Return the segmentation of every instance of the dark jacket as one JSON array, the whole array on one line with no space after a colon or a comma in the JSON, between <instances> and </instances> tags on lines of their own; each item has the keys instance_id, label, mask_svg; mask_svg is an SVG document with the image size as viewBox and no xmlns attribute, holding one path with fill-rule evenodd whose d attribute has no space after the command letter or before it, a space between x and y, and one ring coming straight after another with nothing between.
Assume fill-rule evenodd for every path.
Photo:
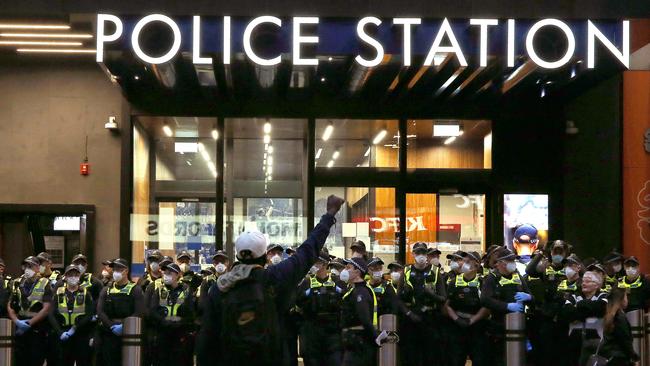
<instances>
[{"instance_id":1,"label":"dark jacket","mask_svg":"<svg viewBox=\"0 0 650 366\"><path fill-rule=\"evenodd\" d=\"M613 364L618 365L628 365L640 360L639 355L633 350L631 327L623 311L619 311L614 318L614 326L611 332L605 333L604 340L599 353L604 357L611 359Z\"/></svg>"}]
</instances>

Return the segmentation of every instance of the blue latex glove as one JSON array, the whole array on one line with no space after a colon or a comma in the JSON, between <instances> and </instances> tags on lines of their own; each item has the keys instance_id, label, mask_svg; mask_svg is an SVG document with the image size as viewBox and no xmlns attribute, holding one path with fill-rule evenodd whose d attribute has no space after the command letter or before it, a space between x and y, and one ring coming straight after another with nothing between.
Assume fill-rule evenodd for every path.
<instances>
[{"instance_id":1,"label":"blue latex glove","mask_svg":"<svg viewBox=\"0 0 650 366\"><path fill-rule=\"evenodd\" d=\"M305 296L309 296L311 292L311 287L309 290L308 288L305 292Z\"/></svg>"},{"instance_id":2,"label":"blue latex glove","mask_svg":"<svg viewBox=\"0 0 650 366\"><path fill-rule=\"evenodd\" d=\"M31 327L28 322L27 320L16 320L15 324L16 326L16 333L17 335L21 335L28 331Z\"/></svg>"},{"instance_id":3,"label":"blue latex glove","mask_svg":"<svg viewBox=\"0 0 650 366\"><path fill-rule=\"evenodd\" d=\"M70 338L70 334L66 331L61 334L60 339L62 341L66 341Z\"/></svg>"},{"instance_id":4,"label":"blue latex glove","mask_svg":"<svg viewBox=\"0 0 650 366\"><path fill-rule=\"evenodd\" d=\"M118 324L111 326L111 328L110 328L114 335L119 336L123 335L122 334L122 328L123 328L122 324Z\"/></svg>"},{"instance_id":5,"label":"blue latex glove","mask_svg":"<svg viewBox=\"0 0 650 366\"><path fill-rule=\"evenodd\" d=\"M526 302L532 300L532 296L530 294L523 292L517 292L514 297L517 302Z\"/></svg>"},{"instance_id":6,"label":"blue latex glove","mask_svg":"<svg viewBox=\"0 0 650 366\"><path fill-rule=\"evenodd\" d=\"M524 305L520 303L508 303L507 306L508 311L511 312L523 312L524 310Z\"/></svg>"}]
</instances>

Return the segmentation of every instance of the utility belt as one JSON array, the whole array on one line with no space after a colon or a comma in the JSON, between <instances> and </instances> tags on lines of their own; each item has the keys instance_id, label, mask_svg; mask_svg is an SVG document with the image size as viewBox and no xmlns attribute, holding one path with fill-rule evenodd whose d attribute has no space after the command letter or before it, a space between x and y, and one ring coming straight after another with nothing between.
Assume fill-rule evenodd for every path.
<instances>
[{"instance_id":1,"label":"utility belt","mask_svg":"<svg viewBox=\"0 0 650 366\"><path fill-rule=\"evenodd\" d=\"M476 314L469 313L457 311L455 311L456 315L457 315L462 318L466 319L470 319L476 315Z\"/></svg>"},{"instance_id":2,"label":"utility belt","mask_svg":"<svg viewBox=\"0 0 650 366\"><path fill-rule=\"evenodd\" d=\"M347 327L342 329L341 337L342 345L345 350L358 349L359 345L367 342L367 338L364 333L364 327L360 325L359 326Z\"/></svg>"}]
</instances>

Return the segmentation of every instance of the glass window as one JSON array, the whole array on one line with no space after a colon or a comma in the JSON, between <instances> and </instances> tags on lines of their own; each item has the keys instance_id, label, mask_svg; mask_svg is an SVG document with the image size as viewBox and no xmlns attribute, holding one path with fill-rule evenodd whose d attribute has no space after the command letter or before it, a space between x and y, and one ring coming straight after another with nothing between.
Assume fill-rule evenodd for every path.
<instances>
[{"instance_id":1,"label":"glass window","mask_svg":"<svg viewBox=\"0 0 650 366\"><path fill-rule=\"evenodd\" d=\"M340 120L318 119L316 122L315 167L376 167L395 168L399 167L398 158L398 120L356 120L348 119Z\"/></svg>"},{"instance_id":2,"label":"glass window","mask_svg":"<svg viewBox=\"0 0 650 366\"><path fill-rule=\"evenodd\" d=\"M406 227L407 255L407 263L413 263L412 246L417 242L426 242L430 248L438 248L441 252L441 263L445 262L444 258L448 254L458 250L483 252L485 244L485 195L465 195L461 194L445 195L435 194L406 194L406 209L407 223Z\"/></svg>"},{"instance_id":3,"label":"glass window","mask_svg":"<svg viewBox=\"0 0 650 366\"><path fill-rule=\"evenodd\" d=\"M132 274L137 277L144 273L146 253L158 248L165 255L175 257L181 250L188 250L193 256L192 264L195 270L211 262L211 257L215 249L215 232L216 222L215 211L216 183L216 140L218 136L215 128L216 118L178 117L136 117L133 129L133 196L131 222L132 262Z\"/></svg>"},{"instance_id":4,"label":"glass window","mask_svg":"<svg viewBox=\"0 0 650 366\"><path fill-rule=\"evenodd\" d=\"M345 205L337 215L337 224L332 228L326 243L326 247L333 256L350 258L350 245L358 240L365 242L369 257L380 256L386 264L396 260L398 252L398 240L396 234L399 229L399 221L395 203L395 188L355 187L316 187L315 192L315 214L319 215L326 211L326 202L329 195L335 194L345 199ZM315 217L315 223L319 222L321 216Z\"/></svg>"},{"instance_id":5,"label":"glass window","mask_svg":"<svg viewBox=\"0 0 650 366\"><path fill-rule=\"evenodd\" d=\"M231 253L235 241L241 231L255 229L265 234L269 243L280 244L284 246L295 246L304 240L303 229L306 225L304 196L306 191L306 163L304 159L306 152L307 121L300 119L281 119L244 118L240 119L226 119L226 170L225 191L226 203L225 220L227 224L226 247Z\"/></svg>"},{"instance_id":6,"label":"glass window","mask_svg":"<svg viewBox=\"0 0 650 366\"><path fill-rule=\"evenodd\" d=\"M407 168L414 168L478 169L491 169L492 163L492 141L491 122L483 120L409 120L407 130Z\"/></svg>"}]
</instances>

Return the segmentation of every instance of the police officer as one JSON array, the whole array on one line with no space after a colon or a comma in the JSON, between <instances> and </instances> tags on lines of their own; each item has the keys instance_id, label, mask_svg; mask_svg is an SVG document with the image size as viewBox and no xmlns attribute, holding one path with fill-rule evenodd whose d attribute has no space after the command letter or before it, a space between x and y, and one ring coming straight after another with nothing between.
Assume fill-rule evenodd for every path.
<instances>
[{"instance_id":1,"label":"police officer","mask_svg":"<svg viewBox=\"0 0 650 366\"><path fill-rule=\"evenodd\" d=\"M502 247L498 245L490 245L487 249L485 254L482 258L482 265L483 269L482 274L484 276L488 275L491 271L495 269L496 261L494 254L496 250Z\"/></svg>"},{"instance_id":2,"label":"police officer","mask_svg":"<svg viewBox=\"0 0 650 366\"><path fill-rule=\"evenodd\" d=\"M11 285L13 281L11 277L5 274L5 265L4 260L0 257L0 318L8 318L7 307L12 289Z\"/></svg>"},{"instance_id":3,"label":"police officer","mask_svg":"<svg viewBox=\"0 0 650 366\"><path fill-rule=\"evenodd\" d=\"M111 260L103 260L101 264L103 265L102 269L101 276L100 280L103 286L105 287L110 285L112 281L112 269L110 266L112 262Z\"/></svg>"},{"instance_id":4,"label":"police officer","mask_svg":"<svg viewBox=\"0 0 650 366\"><path fill-rule=\"evenodd\" d=\"M147 290L154 293L149 308L148 315L158 334L153 363L156 366L170 365L189 366L193 364L193 342L194 320L196 316L196 300L187 284L180 283L181 270L177 264L172 263L163 267L163 279L164 285L156 288L152 286Z\"/></svg>"},{"instance_id":5,"label":"police officer","mask_svg":"<svg viewBox=\"0 0 650 366\"><path fill-rule=\"evenodd\" d=\"M161 252L158 250L153 250L147 257L147 265L146 274L138 280L137 285L141 287L142 291L146 293L147 287L158 279L162 278L162 273L160 263L163 257Z\"/></svg>"},{"instance_id":6,"label":"police officer","mask_svg":"<svg viewBox=\"0 0 650 366\"><path fill-rule=\"evenodd\" d=\"M403 285L398 290L399 297L409 310L400 318L400 343L402 347L402 365L436 365L440 360L440 333L439 324L442 320L440 309L446 301L446 294L445 281L439 268L428 263L426 254L428 250L426 243L419 242L414 244L412 251L415 256L415 263L405 267ZM429 352L421 352L425 349L430 350Z\"/></svg>"},{"instance_id":7,"label":"police officer","mask_svg":"<svg viewBox=\"0 0 650 366\"><path fill-rule=\"evenodd\" d=\"M212 257L214 273L210 275L203 278L202 283L197 293L197 297L199 300L199 311L202 311L204 304L207 300L207 295L208 291L213 284L215 284L218 277L227 272L230 266L230 261L228 255L222 250L218 250Z\"/></svg>"},{"instance_id":8,"label":"police officer","mask_svg":"<svg viewBox=\"0 0 650 366\"><path fill-rule=\"evenodd\" d=\"M368 256L366 246L364 242L360 240L356 240L350 247L351 253L351 258L354 258L359 257L364 258L367 262Z\"/></svg>"},{"instance_id":9,"label":"police officer","mask_svg":"<svg viewBox=\"0 0 650 366\"><path fill-rule=\"evenodd\" d=\"M613 250L604 257L602 261L602 268L604 268L606 276L605 275L604 291L609 292L612 288L617 286L621 277L625 275L623 268L623 255L614 250Z\"/></svg>"},{"instance_id":10,"label":"police officer","mask_svg":"<svg viewBox=\"0 0 650 366\"><path fill-rule=\"evenodd\" d=\"M193 295L195 295L197 291L201 284L202 280L199 275L192 271L190 263L191 263L192 257L188 251L184 250L179 254L177 256L177 263L182 273L182 277L180 281L188 285Z\"/></svg>"},{"instance_id":11,"label":"police officer","mask_svg":"<svg viewBox=\"0 0 650 366\"><path fill-rule=\"evenodd\" d=\"M325 251L321 251L309 274L299 285L296 303L302 314L302 325L300 329L300 336L303 359L306 366L313 366L340 365L342 357L341 338L341 331L339 317L341 308L340 303L344 290L336 284L328 270L329 254Z\"/></svg>"},{"instance_id":12,"label":"police officer","mask_svg":"<svg viewBox=\"0 0 650 366\"><path fill-rule=\"evenodd\" d=\"M538 231L532 224L524 224L517 227L515 231L512 243L515 252L518 257L515 262L516 263L519 274L523 276L525 274L526 266L530 261L533 254L537 249L539 242Z\"/></svg>"},{"instance_id":13,"label":"police officer","mask_svg":"<svg viewBox=\"0 0 650 366\"><path fill-rule=\"evenodd\" d=\"M640 309L647 310L650 297L650 282L645 275L640 272L638 258L631 256L625 259L623 263L626 275L621 278L618 283L618 287L624 289L628 292L627 296L628 300L628 304L625 310L627 312L634 311Z\"/></svg>"},{"instance_id":14,"label":"police officer","mask_svg":"<svg viewBox=\"0 0 650 366\"><path fill-rule=\"evenodd\" d=\"M346 265L344 259L333 257L335 256L330 256L330 261L328 267L332 276L332 280L340 287L346 289L348 284L340 280L340 272L344 269Z\"/></svg>"},{"instance_id":15,"label":"police officer","mask_svg":"<svg viewBox=\"0 0 650 366\"><path fill-rule=\"evenodd\" d=\"M37 255L37 259L39 260L40 265L39 270L41 277L48 278L52 287L57 286L57 281L61 278L61 273L57 270L52 271L52 262L50 254L46 252L42 252Z\"/></svg>"},{"instance_id":16,"label":"police officer","mask_svg":"<svg viewBox=\"0 0 650 366\"><path fill-rule=\"evenodd\" d=\"M445 276L447 285L454 281L456 276L460 274L462 267L465 262L466 253L462 251L456 251L456 252L446 255L446 259L448 260L448 264L450 269L449 273Z\"/></svg>"},{"instance_id":17,"label":"police officer","mask_svg":"<svg viewBox=\"0 0 650 366\"><path fill-rule=\"evenodd\" d=\"M158 333L156 329L157 324L152 324L149 317L145 318L144 340L145 346L143 350L143 364L146 366L152 365L155 354L157 350L156 348ZM157 289L165 285L162 277L162 271L160 277L156 278L151 278L152 282L146 287L147 291L144 291L145 307L148 310L153 303L154 306L158 304L153 297L155 293L154 289ZM170 256L161 256L159 261L157 263L157 267L160 269L175 262ZM153 259L158 260L158 257ZM155 255L157 253L151 253Z\"/></svg>"},{"instance_id":18,"label":"police officer","mask_svg":"<svg viewBox=\"0 0 650 366\"><path fill-rule=\"evenodd\" d=\"M284 249L281 245L277 244L269 244L267 248L267 253L266 251L268 265L275 265L281 262L283 258Z\"/></svg>"},{"instance_id":19,"label":"police officer","mask_svg":"<svg viewBox=\"0 0 650 366\"><path fill-rule=\"evenodd\" d=\"M97 302L99 294L103 287L103 283L94 277L93 277L91 273L87 272L88 266L88 261L86 256L82 254L78 254L73 257L72 261L72 265L75 265L78 269L81 275L80 278L80 286L85 289L88 289L93 297L93 301Z\"/></svg>"},{"instance_id":20,"label":"police officer","mask_svg":"<svg viewBox=\"0 0 650 366\"><path fill-rule=\"evenodd\" d=\"M64 271L65 280L55 291L55 299L52 304L53 309L49 316L53 331L51 337L55 342L57 359L52 365L70 366L79 365L91 365L92 359L92 352L89 342L93 328L91 320L95 313L95 307L88 289L83 289L79 286L80 282L80 274L76 266L70 265Z\"/></svg>"},{"instance_id":21,"label":"police officer","mask_svg":"<svg viewBox=\"0 0 650 366\"><path fill-rule=\"evenodd\" d=\"M100 332L101 342L101 346L99 349L98 364L104 366L117 366L121 364L122 323L125 318L134 316L139 317L144 314L144 296L140 287L130 280L129 275L129 264L125 259L119 258L112 261L113 275L113 286L102 289L97 307L97 314L101 322Z\"/></svg>"},{"instance_id":22,"label":"police officer","mask_svg":"<svg viewBox=\"0 0 650 366\"><path fill-rule=\"evenodd\" d=\"M378 303L374 292L364 280L365 275L369 272L366 262L362 257L355 257L347 261L346 269L341 272L341 279L350 284L349 290L344 294L341 307L342 339L344 352L342 366L376 366L377 347L387 340L388 336L387 332L378 332Z\"/></svg>"},{"instance_id":23,"label":"police officer","mask_svg":"<svg viewBox=\"0 0 650 366\"><path fill-rule=\"evenodd\" d=\"M489 359L486 351L489 347L485 334L487 323L486 319L489 315L489 311L481 305L480 295L481 277L478 272L481 268L481 257L478 252L460 253L454 253L464 259L458 274L450 277L447 287L448 300L445 305L446 314L453 321L445 335L449 338L447 344L449 366L464 366L469 355L473 366L489 365Z\"/></svg>"},{"instance_id":24,"label":"police officer","mask_svg":"<svg viewBox=\"0 0 650 366\"><path fill-rule=\"evenodd\" d=\"M367 282L374 292L378 302L378 315L380 316L386 314L393 314L397 315L399 311L399 306L395 287L393 285L392 281L384 279L383 267L384 263L379 257L373 257L368 264L368 267L370 278Z\"/></svg>"},{"instance_id":25,"label":"police officer","mask_svg":"<svg viewBox=\"0 0 650 366\"><path fill-rule=\"evenodd\" d=\"M435 267L442 269L442 265L440 261L440 258L441 252L439 249L435 248L429 248L427 252L427 259L430 264Z\"/></svg>"},{"instance_id":26,"label":"police officer","mask_svg":"<svg viewBox=\"0 0 650 366\"><path fill-rule=\"evenodd\" d=\"M481 296L481 301L482 305L491 311L490 335L491 347L494 351L492 364L497 365L504 365L505 359L504 360L505 346L504 340L505 328L505 317L507 313L516 312L524 313L525 303L529 303L532 299L525 279L518 274L516 261L517 257L511 250L504 248L499 248L494 253L496 262L494 271L484 277L483 281Z\"/></svg>"},{"instance_id":27,"label":"police officer","mask_svg":"<svg viewBox=\"0 0 650 366\"><path fill-rule=\"evenodd\" d=\"M16 324L15 336L15 349L16 365L37 366L42 366L47 354L47 339L50 328L47 318L51 308L51 303L53 295L51 286L48 279L40 276L39 270L40 262L36 257L30 256L23 260L22 264L24 275L13 281L12 292L7 310L9 318Z\"/></svg>"},{"instance_id":28,"label":"police officer","mask_svg":"<svg viewBox=\"0 0 650 366\"><path fill-rule=\"evenodd\" d=\"M548 303L546 307L550 310L549 316L552 317L552 323L553 329L550 335L546 335L552 349L552 353L542 360L548 362L556 363L560 365L572 366L567 359L562 357L558 358L555 354L565 354L570 351L568 347L569 341L569 323L561 315L561 311L566 302L572 300L574 295L580 295L581 291L580 287L581 283L580 275L583 270L583 266L579 257L574 254L570 254L564 261L564 269L565 277L558 285L556 290L553 295L553 300Z\"/></svg>"}]
</instances>

